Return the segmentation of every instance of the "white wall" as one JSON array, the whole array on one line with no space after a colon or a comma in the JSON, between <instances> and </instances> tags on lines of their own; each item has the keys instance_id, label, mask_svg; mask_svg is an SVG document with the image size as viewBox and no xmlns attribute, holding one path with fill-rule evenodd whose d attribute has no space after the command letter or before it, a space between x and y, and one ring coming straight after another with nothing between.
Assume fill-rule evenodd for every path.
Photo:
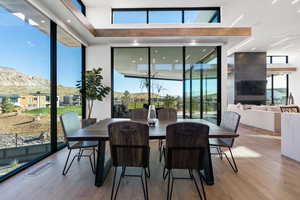
<instances>
[{"instance_id":1,"label":"white wall","mask_svg":"<svg viewBox=\"0 0 300 200\"><path fill-rule=\"evenodd\" d=\"M88 46L86 54L87 70L100 67L104 69L102 74L104 78L104 84L111 87L111 50L109 45L96 45L94 46ZM93 116L99 120L112 117L111 116L111 95L108 95L104 100L103 102L96 101L94 107L92 114L92 118Z\"/></svg>"}]
</instances>

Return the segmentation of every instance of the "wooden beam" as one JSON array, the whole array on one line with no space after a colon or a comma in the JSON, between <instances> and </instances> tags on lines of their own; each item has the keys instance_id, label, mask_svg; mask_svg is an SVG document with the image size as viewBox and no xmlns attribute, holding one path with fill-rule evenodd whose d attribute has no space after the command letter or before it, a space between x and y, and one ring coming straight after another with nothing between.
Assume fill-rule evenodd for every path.
<instances>
[{"instance_id":1,"label":"wooden beam","mask_svg":"<svg viewBox=\"0 0 300 200\"><path fill-rule=\"evenodd\" d=\"M282 67L278 68L267 68L267 72L286 72L284 71L289 72L293 72L297 71L297 68L295 67Z\"/></svg>"},{"instance_id":2,"label":"wooden beam","mask_svg":"<svg viewBox=\"0 0 300 200\"><path fill-rule=\"evenodd\" d=\"M251 28L247 27L220 27L221 28L215 27L207 27L203 28L143 28L139 29L135 28L113 29L96 29L96 37L167 37L172 36L170 37L183 36L196 36L194 37L201 36L251 36Z\"/></svg>"},{"instance_id":3,"label":"wooden beam","mask_svg":"<svg viewBox=\"0 0 300 200\"><path fill-rule=\"evenodd\" d=\"M68 10L69 9L74 16L78 18L77 19L81 22L83 26L85 26L88 31L94 36L96 36L96 31L92 24L90 23L86 17L87 16L84 16L80 10L73 4L71 0L61 0L65 6L66 6Z\"/></svg>"}]
</instances>

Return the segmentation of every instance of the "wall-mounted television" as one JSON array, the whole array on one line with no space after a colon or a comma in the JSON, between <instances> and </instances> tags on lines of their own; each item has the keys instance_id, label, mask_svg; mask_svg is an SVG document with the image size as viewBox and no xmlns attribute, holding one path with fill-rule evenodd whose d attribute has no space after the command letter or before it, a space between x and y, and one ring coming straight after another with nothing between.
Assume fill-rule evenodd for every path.
<instances>
[{"instance_id":1,"label":"wall-mounted television","mask_svg":"<svg viewBox=\"0 0 300 200\"><path fill-rule=\"evenodd\" d=\"M237 83L237 95L266 95L266 87L267 81L265 80L260 80L250 81L246 80L248 81L241 81Z\"/></svg>"}]
</instances>

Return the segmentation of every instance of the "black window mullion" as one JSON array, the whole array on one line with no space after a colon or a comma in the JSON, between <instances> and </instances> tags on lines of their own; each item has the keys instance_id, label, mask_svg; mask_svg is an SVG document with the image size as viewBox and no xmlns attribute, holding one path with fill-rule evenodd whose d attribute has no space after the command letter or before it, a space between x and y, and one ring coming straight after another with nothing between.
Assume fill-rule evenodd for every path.
<instances>
[{"instance_id":1,"label":"black window mullion","mask_svg":"<svg viewBox=\"0 0 300 200\"><path fill-rule=\"evenodd\" d=\"M150 53L151 48L149 46L148 49L148 105L151 105L151 51Z\"/></svg>"},{"instance_id":2,"label":"black window mullion","mask_svg":"<svg viewBox=\"0 0 300 200\"><path fill-rule=\"evenodd\" d=\"M149 24L149 9L146 10L146 16L147 14L146 19L146 24Z\"/></svg>"},{"instance_id":3,"label":"black window mullion","mask_svg":"<svg viewBox=\"0 0 300 200\"><path fill-rule=\"evenodd\" d=\"M274 105L274 76L272 73L271 78L271 105Z\"/></svg>"},{"instance_id":4,"label":"black window mullion","mask_svg":"<svg viewBox=\"0 0 300 200\"><path fill-rule=\"evenodd\" d=\"M86 47L83 45L81 45L81 51L82 53L81 55L82 59L81 57L82 64L81 62L82 68L81 75L82 75L81 77L83 92L81 99L82 107L82 119L86 119L86 100L85 93L86 89L85 80L86 62Z\"/></svg>"},{"instance_id":5,"label":"black window mullion","mask_svg":"<svg viewBox=\"0 0 300 200\"><path fill-rule=\"evenodd\" d=\"M286 105L288 105L289 93L289 74L286 74Z\"/></svg>"},{"instance_id":6,"label":"black window mullion","mask_svg":"<svg viewBox=\"0 0 300 200\"><path fill-rule=\"evenodd\" d=\"M186 66L185 59L186 49L184 46L182 49L183 66L183 117L185 120L186 116L186 111L185 107L186 101L186 91L185 88L186 90L185 86L186 88L185 80L186 82L185 71Z\"/></svg>"},{"instance_id":7,"label":"black window mullion","mask_svg":"<svg viewBox=\"0 0 300 200\"><path fill-rule=\"evenodd\" d=\"M182 24L186 23L185 22L184 16L185 18L184 10L182 10Z\"/></svg>"},{"instance_id":8,"label":"black window mullion","mask_svg":"<svg viewBox=\"0 0 300 200\"><path fill-rule=\"evenodd\" d=\"M51 132L50 130L51 138L51 152L53 153L57 151L57 26L55 22L51 21L50 22L50 104L51 102L50 111L51 120L50 122Z\"/></svg>"}]
</instances>

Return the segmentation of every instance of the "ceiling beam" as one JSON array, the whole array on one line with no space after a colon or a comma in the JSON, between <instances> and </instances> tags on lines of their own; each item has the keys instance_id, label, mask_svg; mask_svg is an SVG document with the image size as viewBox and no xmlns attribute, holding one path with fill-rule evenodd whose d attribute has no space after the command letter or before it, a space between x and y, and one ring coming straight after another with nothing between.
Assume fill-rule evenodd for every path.
<instances>
[{"instance_id":1,"label":"ceiling beam","mask_svg":"<svg viewBox=\"0 0 300 200\"><path fill-rule=\"evenodd\" d=\"M183 36L181 37L188 36L194 37L203 36L251 36L251 28L249 27L207 27L203 28L142 28L138 29L134 28L110 29L96 29L96 37L174 37Z\"/></svg>"}]
</instances>

